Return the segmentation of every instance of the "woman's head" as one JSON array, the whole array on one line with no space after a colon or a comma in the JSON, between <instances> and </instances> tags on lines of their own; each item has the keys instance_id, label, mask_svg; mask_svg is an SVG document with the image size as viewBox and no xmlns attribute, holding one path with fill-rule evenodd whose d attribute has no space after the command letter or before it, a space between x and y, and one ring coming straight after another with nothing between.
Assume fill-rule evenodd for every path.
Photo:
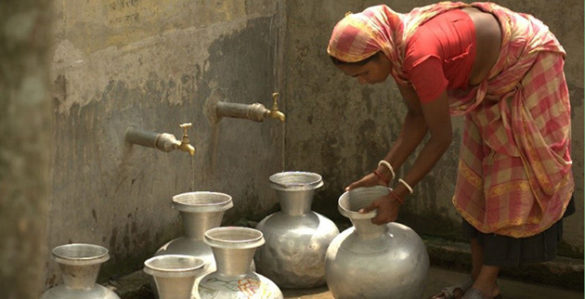
<instances>
[{"instance_id":1,"label":"woman's head","mask_svg":"<svg viewBox=\"0 0 585 299\"><path fill-rule=\"evenodd\" d=\"M335 65L349 75L360 78L360 82L375 83L384 81L391 71L391 62L399 58L398 50L395 41L401 41L402 27L403 29L402 15L396 13L384 5L379 5L368 8L361 13L353 14L348 14L335 25L328 44L327 51ZM380 69L386 65L387 70Z\"/></svg>"},{"instance_id":2,"label":"woman's head","mask_svg":"<svg viewBox=\"0 0 585 299\"><path fill-rule=\"evenodd\" d=\"M356 62L361 61L381 51L388 57L393 59L396 54L396 42L401 41L402 29L403 28L402 15L394 12L388 7L384 5L378 5L366 9L362 12L354 14L349 13L335 25L331 35L327 49L328 54L344 62Z\"/></svg>"},{"instance_id":3,"label":"woman's head","mask_svg":"<svg viewBox=\"0 0 585 299\"><path fill-rule=\"evenodd\" d=\"M338 68L347 75L358 79L361 84L372 84L384 82L387 78L391 71L391 61L381 52L376 52L375 54L363 60L355 62L344 62L332 56L330 56L333 62L336 66Z\"/></svg>"}]
</instances>

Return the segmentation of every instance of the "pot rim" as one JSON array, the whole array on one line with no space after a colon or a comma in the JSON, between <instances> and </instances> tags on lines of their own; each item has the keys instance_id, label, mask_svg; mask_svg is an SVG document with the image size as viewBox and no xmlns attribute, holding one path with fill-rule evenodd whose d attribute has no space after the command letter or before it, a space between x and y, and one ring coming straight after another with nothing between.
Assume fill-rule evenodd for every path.
<instances>
[{"instance_id":1,"label":"pot rim","mask_svg":"<svg viewBox=\"0 0 585 299\"><path fill-rule=\"evenodd\" d=\"M108 249L102 246L93 244L83 243L72 243L58 246L52 249L52 254L54 259L57 263L69 265L79 265L77 266L100 264L106 261L110 258Z\"/></svg>"},{"instance_id":2,"label":"pot rim","mask_svg":"<svg viewBox=\"0 0 585 299\"><path fill-rule=\"evenodd\" d=\"M377 210L373 210L366 213L361 213L357 211L367 205L358 208L358 210L351 210L350 205L351 196L355 196L362 199L368 204L380 197L388 194L391 190L391 188L378 185L379 186L367 187L362 187L350 190L345 192L339 197L338 202L338 209L341 215L353 219L371 219L377 216Z\"/></svg>"},{"instance_id":3,"label":"pot rim","mask_svg":"<svg viewBox=\"0 0 585 299\"><path fill-rule=\"evenodd\" d=\"M226 226L222 227L211 228L205 232L204 242L211 247L237 249L246 249L261 247L265 242L263 234L260 230L252 228L236 226Z\"/></svg>"},{"instance_id":4,"label":"pot rim","mask_svg":"<svg viewBox=\"0 0 585 299\"><path fill-rule=\"evenodd\" d=\"M233 201L231 196L227 194L219 192L203 191L194 191L192 192L187 192L174 195L172 198L173 207L179 211L190 212L219 212L227 210L233 207Z\"/></svg>"},{"instance_id":5,"label":"pot rim","mask_svg":"<svg viewBox=\"0 0 585 299\"><path fill-rule=\"evenodd\" d=\"M194 256L181 254L169 254L167 255L154 256L144 261L144 266L143 271L148 274L159 277L181 277L196 276L198 271L202 270L205 265L205 261ZM171 262L176 262L176 267L164 267L155 264L162 260L171 260ZM183 265L179 263L184 262Z\"/></svg>"},{"instance_id":6,"label":"pot rim","mask_svg":"<svg viewBox=\"0 0 585 299\"><path fill-rule=\"evenodd\" d=\"M286 171L280 172L274 174L269 177L269 181L271 182L271 187L277 190L286 191L299 191L314 190L323 186L323 181L321 175L317 173L304 171ZM292 177L299 178L305 179L299 182L294 181L292 182L284 180Z\"/></svg>"}]
</instances>

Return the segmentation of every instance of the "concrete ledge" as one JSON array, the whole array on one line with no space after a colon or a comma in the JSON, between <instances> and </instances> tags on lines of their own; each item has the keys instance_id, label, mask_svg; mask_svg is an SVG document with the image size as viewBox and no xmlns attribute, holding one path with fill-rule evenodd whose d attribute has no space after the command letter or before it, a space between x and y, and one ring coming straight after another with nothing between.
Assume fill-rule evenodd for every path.
<instances>
[{"instance_id":1,"label":"concrete ledge","mask_svg":"<svg viewBox=\"0 0 585 299\"><path fill-rule=\"evenodd\" d=\"M548 262L515 268L503 268L500 276L517 280L534 283L540 283L563 288L580 291L584 291L584 261L580 259L561 257L557 257L555 260ZM441 239L428 237L422 237L427 247L432 265L447 268L452 270L469 271L471 268L471 254L468 244Z\"/></svg>"},{"instance_id":2,"label":"concrete ledge","mask_svg":"<svg viewBox=\"0 0 585 299\"><path fill-rule=\"evenodd\" d=\"M543 284L561 288L584 292L584 265L583 260L563 257L559 257L553 261L514 269L503 269L501 277L532 283ZM471 256L468 244L461 242L456 242L439 238L423 237L425 243L430 257L431 265L457 271L466 272L471 268L470 260ZM113 290L123 299L154 299L150 284L149 276L140 270L127 275L111 280L103 285Z\"/></svg>"},{"instance_id":3,"label":"concrete ledge","mask_svg":"<svg viewBox=\"0 0 585 299\"><path fill-rule=\"evenodd\" d=\"M155 299L152 291L150 287L150 276L145 273L141 270L129 274L107 282L103 284L105 286L111 289L117 293L122 299Z\"/></svg>"}]
</instances>

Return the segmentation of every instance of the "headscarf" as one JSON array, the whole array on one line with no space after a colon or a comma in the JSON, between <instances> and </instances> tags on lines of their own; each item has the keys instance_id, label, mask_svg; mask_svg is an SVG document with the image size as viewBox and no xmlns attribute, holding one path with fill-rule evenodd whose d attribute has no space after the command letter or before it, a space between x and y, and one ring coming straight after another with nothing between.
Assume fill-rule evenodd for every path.
<instances>
[{"instance_id":1,"label":"headscarf","mask_svg":"<svg viewBox=\"0 0 585 299\"><path fill-rule=\"evenodd\" d=\"M392 75L400 84L406 82L402 67L406 42L418 26L438 14L451 9L465 7L470 5L460 2L440 2L440 3L417 8L406 14L397 13L385 5L372 6L359 13L349 13L336 24L331 35L327 49L328 54L344 62L355 62L363 60L381 51L392 61Z\"/></svg>"}]
</instances>

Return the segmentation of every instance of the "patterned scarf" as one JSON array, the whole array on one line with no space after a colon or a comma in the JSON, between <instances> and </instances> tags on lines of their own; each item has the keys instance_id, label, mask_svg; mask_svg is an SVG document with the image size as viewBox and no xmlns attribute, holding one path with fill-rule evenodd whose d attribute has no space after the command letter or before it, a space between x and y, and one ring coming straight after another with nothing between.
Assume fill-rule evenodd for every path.
<instances>
[{"instance_id":1,"label":"patterned scarf","mask_svg":"<svg viewBox=\"0 0 585 299\"><path fill-rule=\"evenodd\" d=\"M400 83L404 85L407 81L402 69L406 42L415 31L417 27L438 14L451 9L470 6L461 2L443 2L418 8L406 14L397 13L384 4L367 8L363 12L354 14L350 13L337 23L333 30L327 49L328 54L344 62L355 62L364 60L381 50L392 62L392 76Z\"/></svg>"}]
</instances>

